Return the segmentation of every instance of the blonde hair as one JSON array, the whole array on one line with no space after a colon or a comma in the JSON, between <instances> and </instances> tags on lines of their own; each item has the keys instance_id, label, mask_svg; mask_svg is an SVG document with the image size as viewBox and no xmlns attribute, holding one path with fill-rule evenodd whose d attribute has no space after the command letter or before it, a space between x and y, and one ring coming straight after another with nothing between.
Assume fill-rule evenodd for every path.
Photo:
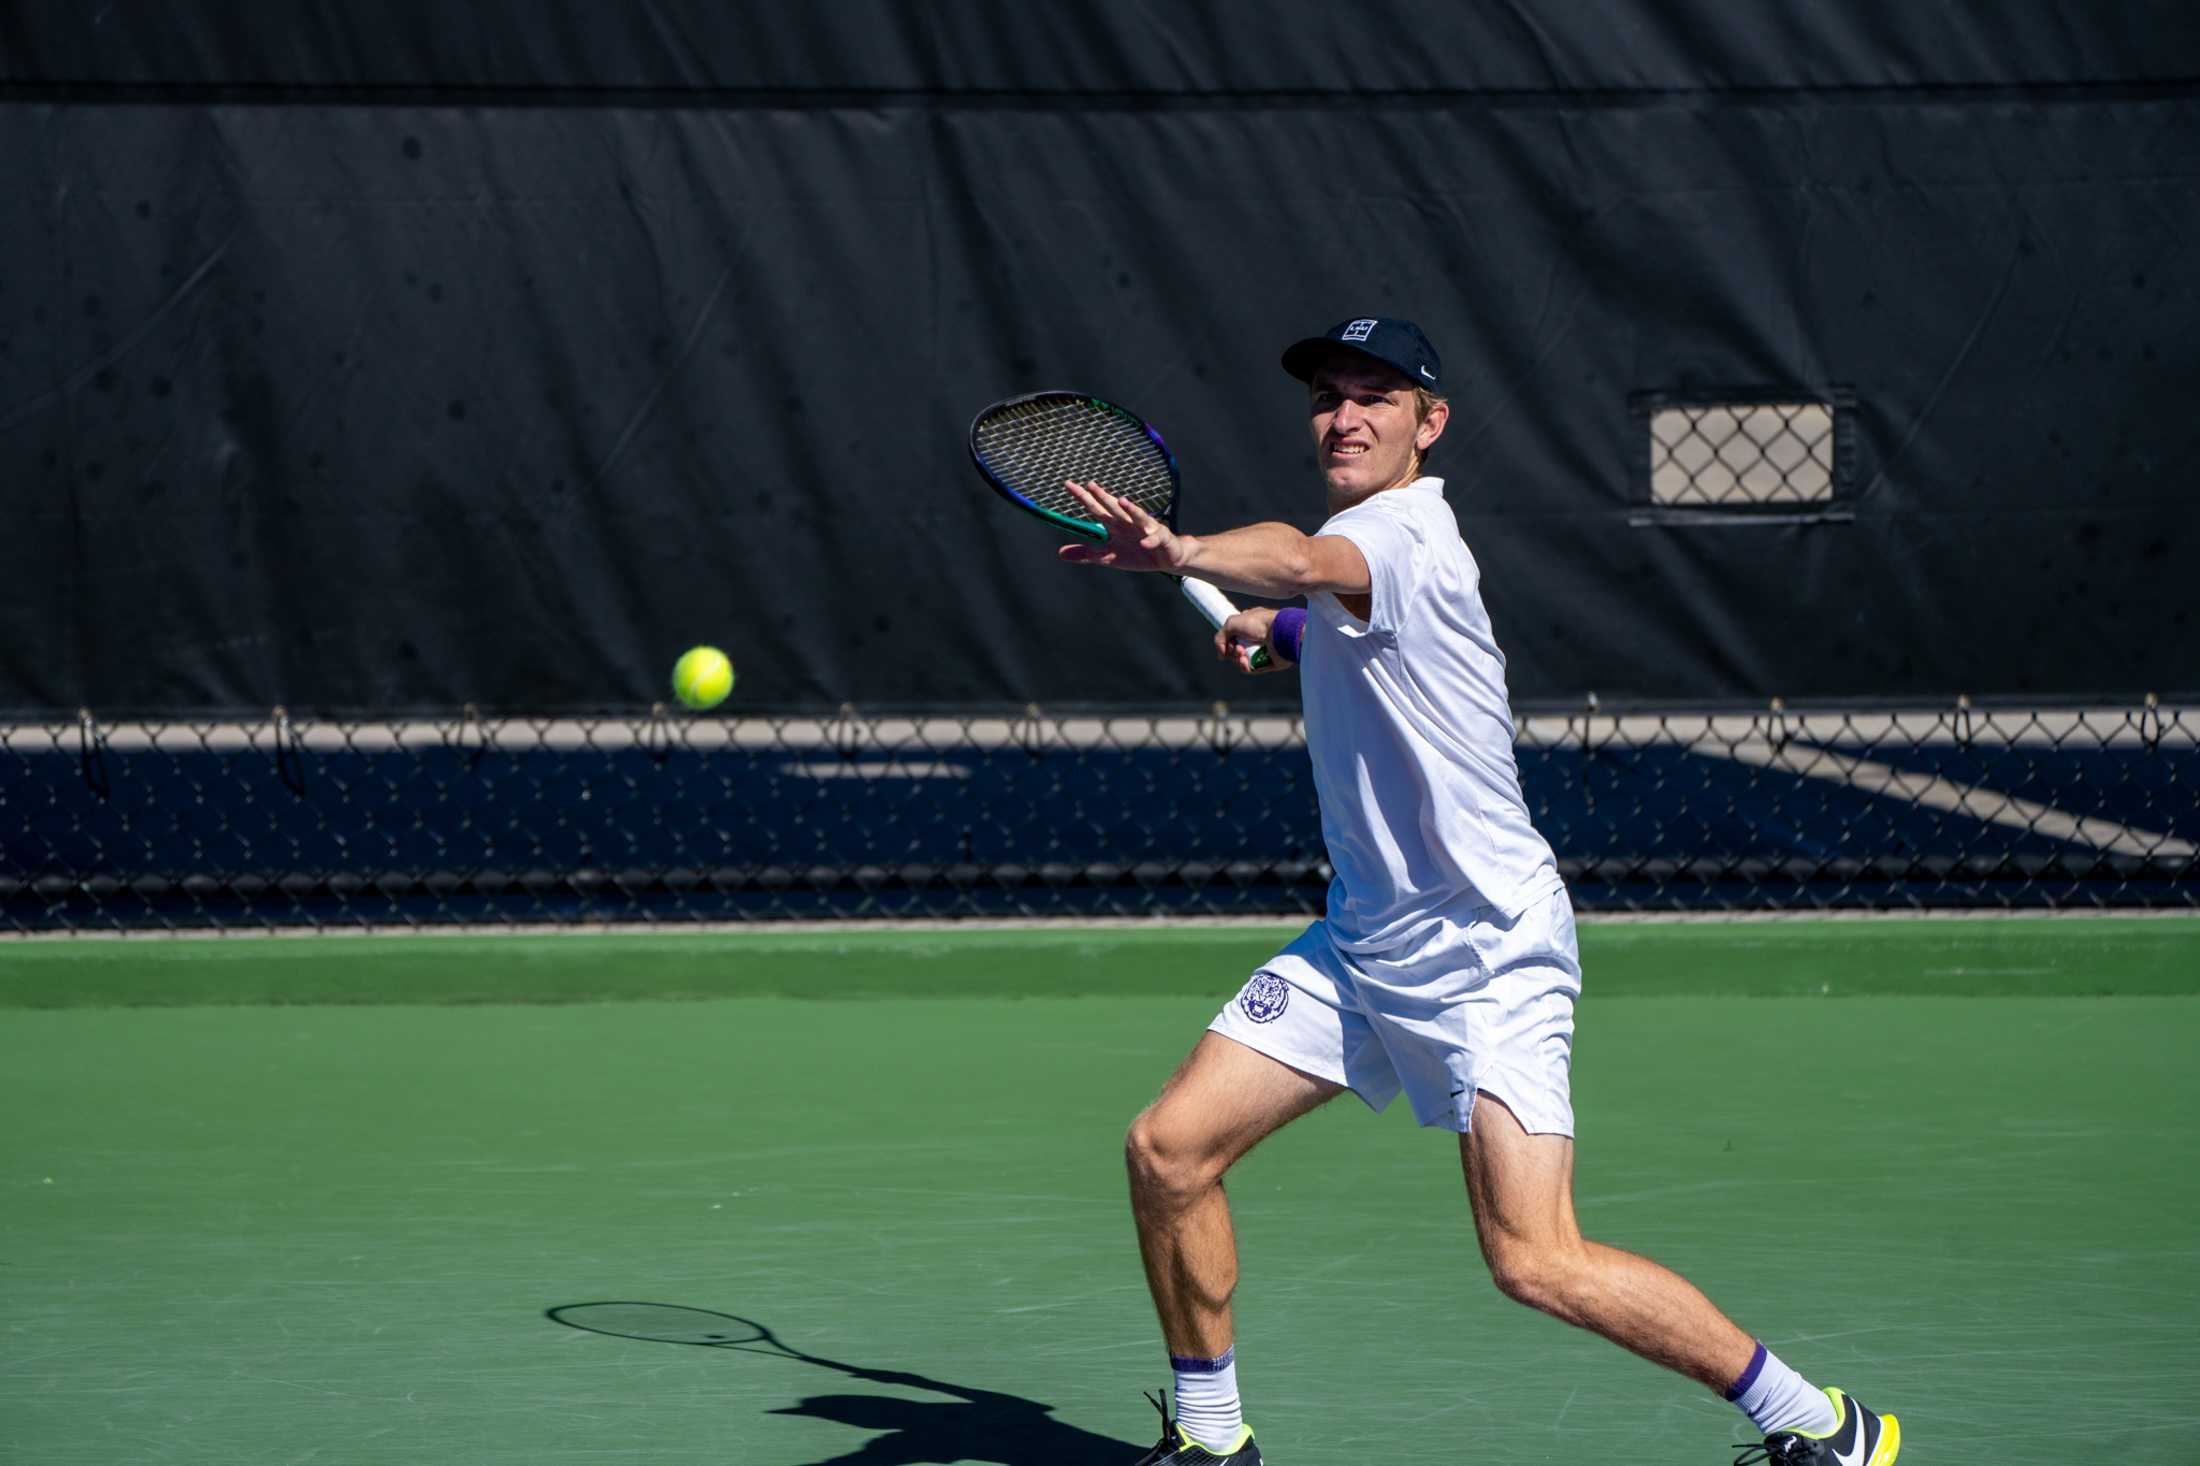
<instances>
[{"instance_id":1,"label":"blonde hair","mask_svg":"<svg viewBox=\"0 0 2200 1466\"><path fill-rule=\"evenodd\" d=\"M1427 420L1434 408L1440 404L1448 404L1448 399L1436 392L1417 384L1412 387L1416 429ZM1428 452L1417 446L1414 453L1413 472L1416 477L1420 476Z\"/></svg>"}]
</instances>

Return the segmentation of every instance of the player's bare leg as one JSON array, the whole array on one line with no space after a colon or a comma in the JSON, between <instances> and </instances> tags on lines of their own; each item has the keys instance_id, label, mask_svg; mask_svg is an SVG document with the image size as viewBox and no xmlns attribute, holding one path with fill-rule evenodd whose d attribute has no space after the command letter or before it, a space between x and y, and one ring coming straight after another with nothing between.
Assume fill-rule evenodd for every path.
<instances>
[{"instance_id":1,"label":"player's bare leg","mask_svg":"<svg viewBox=\"0 0 2200 1466\"><path fill-rule=\"evenodd\" d=\"M1132 1123L1126 1145L1131 1197L1145 1270L1169 1352L1176 1391L1176 1417L1163 1405L1163 1438L1138 1466L1260 1466L1261 1455L1244 1423L1237 1391L1231 1301L1238 1275L1235 1241L1222 1176L1263 1137L1342 1092L1339 1087L1308 1076L1230 1039L1211 1033L1203 1036L1156 1101Z\"/></svg>"},{"instance_id":2,"label":"player's bare leg","mask_svg":"<svg viewBox=\"0 0 2200 1466\"><path fill-rule=\"evenodd\" d=\"M1512 1299L1598 1334L1640 1356L1721 1391L1742 1375L1757 1343L1688 1281L1651 1260L1584 1239L1576 1222L1571 1195L1574 1142L1564 1135L1528 1135L1508 1107L1484 1090L1477 1097L1471 1134L1460 1138L1466 1183L1481 1248L1497 1287Z\"/></svg>"},{"instance_id":3,"label":"player's bare leg","mask_svg":"<svg viewBox=\"0 0 2200 1466\"><path fill-rule=\"evenodd\" d=\"M1482 1090L1474 1107L1472 1134L1461 1138L1462 1161L1480 1245L1497 1286L1508 1296L1566 1322L1592 1331L1654 1363L1688 1376L1739 1405L1767 1431L1767 1460L1804 1466L1827 1461L1890 1466L1899 1448L1899 1423L1863 1408L1838 1391L1817 1391L1766 1351L1687 1280L1646 1258L1582 1238L1571 1197L1573 1142L1563 1135L1529 1135L1504 1103Z\"/></svg>"},{"instance_id":4,"label":"player's bare leg","mask_svg":"<svg viewBox=\"0 0 2200 1466\"><path fill-rule=\"evenodd\" d=\"M1216 1357L1230 1348L1234 1339L1230 1303L1238 1279L1234 1234L1222 1181L1226 1171L1264 1137L1342 1092L1341 1087L1313 1078L1225 1037L1205 1033L1156 1100L1131 1124L1126 1145L1132 1207L1148 1282L1171 1355Z\"/></svg>"}]
</instances>

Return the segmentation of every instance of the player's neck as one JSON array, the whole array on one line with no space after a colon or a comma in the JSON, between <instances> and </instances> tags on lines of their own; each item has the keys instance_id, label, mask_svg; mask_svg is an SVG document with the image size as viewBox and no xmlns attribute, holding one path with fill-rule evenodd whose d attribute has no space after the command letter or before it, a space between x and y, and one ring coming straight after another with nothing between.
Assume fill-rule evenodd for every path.
<instances>
[{"instance_id":1,"label":"player's neck","mask_svg":"<svg viewBox=\"0 0 2200 1466\"><path fill-rule=\"evenodd\" d=\"M1418 469L1413 469L1398 481L1380 488L1362 492L1339 488L1333 485L1326 485L1329 514L1334 515L1366 502L1381 493L1410 486L1422 477Z\"/></svg>"}]
</instances>

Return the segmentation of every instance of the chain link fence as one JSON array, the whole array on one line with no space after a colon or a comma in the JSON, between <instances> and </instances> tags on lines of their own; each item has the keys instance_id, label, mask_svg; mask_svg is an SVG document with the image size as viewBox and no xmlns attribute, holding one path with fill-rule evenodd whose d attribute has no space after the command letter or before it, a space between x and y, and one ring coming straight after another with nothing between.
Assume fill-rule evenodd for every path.
<instances>
[{"instance_id":1,"label":"chain link fence","mask_svg":"<svg viewBox=\"0 0 2200 1466\"><path fill-rule=\"evenodd\" d=\"M1 929L24 931L692 922L782 919L1318 913L1330 878L1299 720L1211 710L1002 710L893 714L559 721L465 715L443 722L315 722L276 711L259 723L0 724ZM1582 909L1639 911L2200 906L2200 710L2150 700L2131 708L1854 710L1532 711L1519 718L1518 757L1530 805Z\"/></svg>"},{"instance_id":2,"label":"chain link fence","mask_svg":"<svg viewBox=\"0 0 2200 1466\"><path fill-rule=\"evenodd\" d=\"M1740 405L1681 405L1661 408L1650 417L1652 498L1654 503L1680 505L1781 505L1825 502L1834 498L1835 420L1833 404L1813 401Z\"/></svg>"},{"instance_id":3,"label":"chain link fence","mask_svg":"<svg viewBox=\"0 0 2200 1466\"><path fill-rule=\"evenodd\" d=\"M1655 391L1633 394L1629 403L1644 437L1635 470L1636 523L1686 522L1738 524L1852 519L1858 457L1855 391L1844 384L1809 389L1766 386L1695 392Z\"/></svg>"}]
</instances>

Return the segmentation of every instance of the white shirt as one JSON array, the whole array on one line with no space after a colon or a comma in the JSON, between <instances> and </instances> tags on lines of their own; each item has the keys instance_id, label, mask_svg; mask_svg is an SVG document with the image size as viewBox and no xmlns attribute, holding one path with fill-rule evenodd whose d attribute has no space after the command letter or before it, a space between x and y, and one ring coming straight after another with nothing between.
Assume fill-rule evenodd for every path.
<instances>
[{"instance_id":1,"label":"white shirt","mask_svg":"<svg viewBox=\"0 0 2200 1466\"><path fill-rule=\"evenodd\" d=\"M1489 907L1513 917L1562 885L1552 852L1532 824L1519 782L1504 666L1479 589L1479 569L1460 536L1440 478L1425 477L1372 497L1331 517L1316 533L1347 538L1362 552L1372 577L1370 618L1361 622L1328 593L1310 595L1300 666L1306 730L1328 854L1335 873L1328 897L1328 922L1346 950L1385 951L1416 942L1445 922L1463 923Z\"/></svg>"}]
</instances>

